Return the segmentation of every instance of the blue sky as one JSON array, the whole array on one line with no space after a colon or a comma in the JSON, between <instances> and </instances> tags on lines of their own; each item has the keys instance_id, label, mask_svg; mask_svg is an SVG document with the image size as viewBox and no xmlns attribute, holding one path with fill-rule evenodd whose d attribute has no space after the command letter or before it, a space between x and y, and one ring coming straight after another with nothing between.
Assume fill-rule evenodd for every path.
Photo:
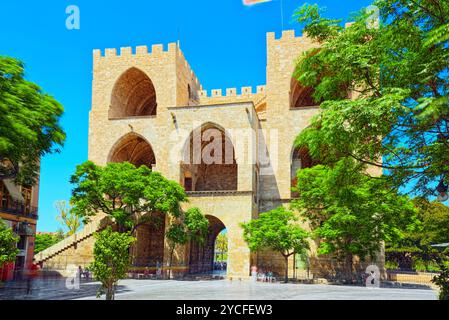
<instances>
[{"instance_id":1,"label":"blue sky","mask_svg":"<svg viewBox=\"0 0 449 320\"><path fill-rule=\"evenodd\" d=\"M130 0L126 1L86 0L56 1L44 0L40 1L0 1L0 54L19 58L26 63L27 78L35 82L64 105L65 113L61 122L67 134L67 140L62 153L47 156L42 159L38 231L55 231L59 226L55 218L57 214L53 206L56 200L70 199L71 186L68 181L76 165L87 160L88 116L91 104L92 49L98 49L176 42L180 33L181 48L205 89L265 85L266 50L265 33L273 30L279 37L281 30L280 0L249 7L244 7L241 0L230 0L216 1L206 0L174 1ZM328 7L327 16L345 18L350 14L370 4L371 0L313 0L309 2ZM65 10L68 5L78 5L81 13L81 30L68 30L65 25L66 15ZM284 12L284 29L295 29L300 33L300 27L291 21L294 9L302 5L305 1L283 0Z\"/></svg>"}]
</instances>

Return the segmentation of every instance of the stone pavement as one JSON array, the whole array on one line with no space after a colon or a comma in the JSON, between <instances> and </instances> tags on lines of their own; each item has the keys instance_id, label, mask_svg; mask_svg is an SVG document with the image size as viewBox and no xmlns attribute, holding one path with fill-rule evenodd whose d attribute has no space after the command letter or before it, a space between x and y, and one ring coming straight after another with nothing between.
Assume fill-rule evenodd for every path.
<instances>
[{"instance_id":1,"label":"stone pavement","mask_svg":"<svg viewBox=\"0 0 449 320\"><path fill-rule=\"evenodd\" d=\"M286 284L278 283L252 283L248 281L232 281L227 280L215 281L176 281L154 280L124 280L119 283L116 295L116 300L241 300L334 300L338 299L345 300L437 300L437 294L435 290L392 288L369 289L364 287L328 285ZM71 290L66 288L66 282L63 278L58 280L36 281L32 295L26 295L26 283L18 283L10 284L0 289L0 299L49 300L66 300L70 299L89 300L96 300L96 294L99 284L94 282L81 282L79 290Z\"/></svg>"}]
</instances>

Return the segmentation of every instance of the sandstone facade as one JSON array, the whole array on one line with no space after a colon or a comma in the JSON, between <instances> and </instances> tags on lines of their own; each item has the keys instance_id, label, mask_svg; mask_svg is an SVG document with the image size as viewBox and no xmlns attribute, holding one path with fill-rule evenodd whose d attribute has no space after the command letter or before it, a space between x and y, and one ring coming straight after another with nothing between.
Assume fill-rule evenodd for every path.
<instances>
[{"instance_id":1,"label":"sandstone facade","mask_svg":"<svg viewBox=\"0 0 449 320\"><path fill-rule=\"evenodd\" d=\"M308 37L295 35L294 31L284 31L277 40L274 33L267 33L267 83L254 89L250 87L211 90L210 94L203 88L177 44L155 45L150 50L146 47L111 49L94 51L93 81L89 133L89 159L100 165L110 162L129 161L137 165L145 164L172 180L179 182L188 192L190 200L184 207L194 206L200 208L211 223L209 237L202 249L192 243L176 251L174 271L182 273L204 272L211 268L213 261L213 247L217 234L226 227L229 236L228 277L245 278L249 276L250 266L254 264L282 273L283 261L282 256L271 253L252 254L243 240L241 224L257 217L259 213L288 204L292 196L291 187L296 171L307 164L308 159L293 147L296 136L309 125L311 119L319 110L311 97L314 89L301 87L293 77L296 59L305 51L316 46ZM142 226L138 232L138 241L133 249L136 265L159 267L168 263L168 252L163 230L152 230L150 226ZM62 265L64 260L84 266L91 258L92 239L88 237L75 248L68 245L65 253L48 251L38 258L48 265ZM196 148L194 132L199 132L202 137L211 128L220 133L212 139L207 137L206 142L221 140L224 147L226 142L231 151L223 155L216 149L210 155L226 163L189 162L197 151L201 153L207 148L203 142ZM68 258L78 254L80 258Z\"/></svg>"}]
</instances>

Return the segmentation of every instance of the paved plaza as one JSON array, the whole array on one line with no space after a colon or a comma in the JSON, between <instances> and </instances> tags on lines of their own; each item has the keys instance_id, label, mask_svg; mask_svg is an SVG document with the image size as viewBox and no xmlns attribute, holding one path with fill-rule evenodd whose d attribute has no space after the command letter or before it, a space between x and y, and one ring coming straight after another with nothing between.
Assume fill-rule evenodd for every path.
<instances>
[{"instance_id":1,"label":"paved plaza","mask_svg":"<svg viewBox=\"0 0 449 320\"><path fill-rule=\"evenodd\" d=\"M248 281L232 281L227 280L213 281L174 281L152 280L123 280L119 284L115 300L258 300L437 300L437 291L426 289L382 288L370 289L363 287L327 285L268 283L252 283ZM49 300L95 300L99 284L95 282L87 283L81 283L78 290L71 290L66 288L66 280L37 281L34 285L34 289L31 295L26 295L26 283L20 283L10 284L0 289L0 299Z\"/></svg>"}]
</instances>

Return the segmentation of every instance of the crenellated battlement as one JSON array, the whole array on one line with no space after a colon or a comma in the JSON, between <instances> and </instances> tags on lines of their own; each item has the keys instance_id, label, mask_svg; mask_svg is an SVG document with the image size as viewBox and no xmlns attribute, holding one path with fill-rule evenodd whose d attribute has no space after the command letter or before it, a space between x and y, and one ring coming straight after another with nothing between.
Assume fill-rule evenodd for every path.
<instances>
[{"instance_id":1,"label":"crenellated battlement","mask_svg":"<svg viewBox=\"0 0 449 320\"><path fill-rule=\"evenodd\" d=\"M225 88L225 93L223 96L223 89L211 89L210 93L206 90L202 90L198 91L198 96L201 98L234 98L245 97L258 96L265 93L266 87L265 85L261 85L256 87L256 91L253 93L253 87L241 87L239 95L237 92L237 88Z\"/></svg>"},{"instance_id":2,"label":"crenellated battlement","mask_svg":"<svg viewBox=\"0 0 449 320\"><path fill-rule=\"evenodd\" d=\"M166 47L162 44L156 44L151 46L151 50L145 45L133 47L122 47L118 50L115 48L107 48L103 50L97 49L93 50L94 59L108 58L119 57L142 56L151 56L156 57L161 56L164 54L173 54L177 52L177 43L169 43Z\"/></svg>"},{"instance_id":3,"label":"crenellated battlement","mask_svg":"<svg viewBox=\"0 0 449 320\"><path fill-rule=\"evenodd\" d=\"M125 59L133 57L146 57L155 59L168 57L175 57L181 60L181 62L188 71L191 79L196 86L202 88L198 78L195 74L177 43L168 43L167 45L159 44L155 44L150 47L145 45L138 46L134 47L108 48L102 50L100 49L94 49L93 52L94 63L109 59Z\"/></svg>"},{"instance_id":4,"label":"crenellated battlement","mask_svg":"<svg viewBox=\"0 0 449 320\"><path fill-rule=\"evenodd\" d=\"M267 35L267 43L270 44L277 44L288 43L292 41L298 41L302 40L311 41L309 37L307 37L307 35L296 36L295 30L283 30L280 38L276 38L276 33L274 32L268 32Z\"/></svg>"}]
</instances>

